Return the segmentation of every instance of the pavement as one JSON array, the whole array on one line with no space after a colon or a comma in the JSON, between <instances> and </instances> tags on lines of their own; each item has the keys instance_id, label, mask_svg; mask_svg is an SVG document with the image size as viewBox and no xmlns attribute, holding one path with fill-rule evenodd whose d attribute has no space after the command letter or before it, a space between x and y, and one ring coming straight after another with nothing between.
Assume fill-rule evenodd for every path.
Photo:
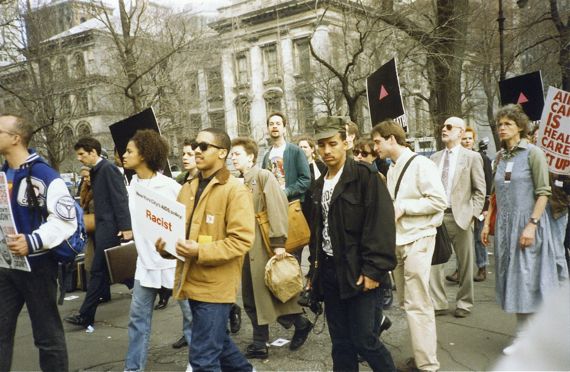
<instances>
[{"instance_id":1,"label":"pavement","mask_svg":"<svg viewBox=\"0 0 570 372\"><path fill-rule=\"evenodd\" d=\"M462 319L453 317L454 301L450 301L450 315L436 317L438 338L438 356L442 371L490 370L501 356L502 349L511 343L515 330L515 317L502 311L495 302L494 285L494 260L491 255L487 281L475 283L475 305L471 315ZM122 371L128 343L127 330L131 295L124 285L112 285L112 301L99 306L93 333L88 333L83 329L64 323L66 333L70 371ZM286 346L270 348L269 360L251 360L257 371L321 371L332 370L330 337L321 316L303 348L293 352ZM182 335L182 321L178 304L171 299L166 309L154 312L147 367L147 371L185 371L188 359L188 348L176 350L170 346ZM405 360L412 355L408 328L404 312L395 305L384 313L389 316L393 323L392 327L382 335L382 339L391 353L397 367L403 365ZM31 326L25 307L18 320L12 369L16 371L39 371L38 353L33 343ZM242 351L251 341L251 323L242 311L242 329L231 337ZM67 294L78 298L64 301L60 309L62 317L80 308L85 292L77 291ZM270 341L280 338L291 340L293 329L287 330L275 324L270 326ZM449 299L454 299L458 286L447 282ZM455 261L453 256L451 261L447 263L447 274L455 269ZM361 364L361 370L370 370L366 364ZM308 316L313 320L313 313Z\"/></svg>"}]
</instances>

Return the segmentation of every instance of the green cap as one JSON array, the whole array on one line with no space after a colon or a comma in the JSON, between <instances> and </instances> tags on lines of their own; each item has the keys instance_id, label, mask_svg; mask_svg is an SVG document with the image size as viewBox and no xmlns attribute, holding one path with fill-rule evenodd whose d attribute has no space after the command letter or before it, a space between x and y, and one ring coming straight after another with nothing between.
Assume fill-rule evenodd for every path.
<instances>
[{"instance_id":1,"label":"green cap","mask_svg":"<svg viewBox=\"0 0 570 372\"><path fill-rule=\"evenodd\" d=\"M341 131L347 130L345 126L347 121L346 117L340 116L329 116L317 119L314 124L315 134L314 138L318 141L318 140L332 137Z\"/></svg>"}]
</instances>

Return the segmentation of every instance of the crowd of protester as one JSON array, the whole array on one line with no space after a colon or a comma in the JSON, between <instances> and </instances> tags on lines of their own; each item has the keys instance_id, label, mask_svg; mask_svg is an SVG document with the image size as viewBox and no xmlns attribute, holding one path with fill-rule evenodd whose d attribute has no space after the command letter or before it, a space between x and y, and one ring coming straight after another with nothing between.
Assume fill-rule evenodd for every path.
<instances>
[{"instance_id":1,"label":"crowd of protester","mask_svg":"<svg viewBox=\"0 0 570 372\"><path fill-rule=\"evenodd\" d=\"M380 336L392 323L382 312L393 304L392 290L395 285L397 306L406 311L412 354L404 363L407 370L438 371L436 316L469 317L477 304L474 283L487 280L488 245L494 239L497 302L505 312L515 314L518 332L512 344L503 349L506 355L514 353L524 345L525 331L546 295L568 280L568 198L565 178L549 174L546 158L529 129L529 119L518 105L508 105L497 111L496 120L501 146L493 162L488 158L484 141L479 142L479 152L475 151L476 133L459 117L447 117L441 128L442 149L429 158L414 153L401 126L391 119L377 124L368 136L360 136L357 125L344 117L330 116L316 119L313 134L287 141L288 124L284 113L270 113L266 125L270 146L262 157L255 141L245 137L230 138L226 132L215 128L201 129L196 138L184 140L182 158L183 171L174 180L162 174L169 154L168 144L155 130L140 130L129 140L125 154L115 154L116 165L103 158L101 144L93 137L80 138L74 146L78 161L82 163L80 197L89 243L84 254L88 289L79 312L64 317L64 321L83 328L94 327L97 305L112 298L104 250L134 238L138 255L134 279L124 283L132 290L125 371L144 371L152 332L153 311L165 308L171 295L177 300L181 310L181 336L171 345L175 348L188 347L188 371L253 370L250 359L268 359L269 326L276 322L292 332L289 348L293 353L305 344L314 326L299 303L299 294L284 302L277 299L264 282L267 261L287 258L288 204L298 199L310 227L309 266L302 294L310 304L324 303L334 371L356 371L364 360L373 371L396 371L396 364ZM28 146L33 131L28 120L18 114L0 114L0 153L6 160L3 169L8 179L12 206L18 235L9 235L7 244L13 255L29 257L31 273L0 268L0 368L0 372L10 371L17 318L25 303L32 321L34 343L39 350L41 370L69 370L63 325L56 305L57 265L48 252L72 234L76 219L64 216L58 208L71 198L59 175ZM176 244L176 256L166 250L164 240L148 241L132 217L136 213L134 185L144 186L186 206L186 236ZM457 259L456 269L446 277L443 264L432 265L438 227L444 226ZM43 186L38 193L47 218L37 221L28 215L24 178L26 173ZM236 302L240 287L244 310L252 325L251 342L243 352L233 343L231 334L240 331L241 309ZM269 243L265 242L255 214L266 211L269 222ZM444 280L459 284L454 306L450 306ZM301 263L303 247L292 254ZM129 183L124 170L135 171Z\"/></svg>"}]
</instances>

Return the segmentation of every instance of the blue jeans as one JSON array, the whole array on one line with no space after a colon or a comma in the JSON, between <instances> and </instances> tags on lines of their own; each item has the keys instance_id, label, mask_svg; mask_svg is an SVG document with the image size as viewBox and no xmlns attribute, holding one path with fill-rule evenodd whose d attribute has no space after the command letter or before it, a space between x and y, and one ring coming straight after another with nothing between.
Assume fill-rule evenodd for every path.
<instances>
[{"instance_id":1,"label":"blue jeans","mask_svg":"<svg viewBox=\"0 0 570 372\"><path fill-rule=\"evenodd\" d=\"M180 300L178 301L183 317L183 333L186 340L189 346L191 344L192 332L192 312L190 308L189 301L187 300Z\"/></svg>"},{"instance_id":2,"label":"blue jeans","mask_svg":"<svg viewBox=\"0 0 570 372\"><path fill-rule=\"evenodd\" d=\"M481 241L480 237L484 222L480 221L477 219L474 224L475 254L476 264L479 269L488 266L488 257L487 250Z\"/></svg>"},{"instance_id":3,"label":"blue jeans","mask_svg":"<svg viewBox=\"0 0 570 372\"><path fill-rule=\"evenodd\" d=\"M359 367L357 355L361 356L368 364L373 371L380 371L391 372L396 370L391 354L378 337L379 329L379 319L382 315L381 295L379 287L346 299L340 299L337 274L333 259L321 261L320 273L324 299L326 319L332 344L333 371L358 371Z\"/></svg>"},{"instance_id":4,"label":"blue jeans","mask_svg":"<svg viewBox=\"0 0 570 372\"><path fill-rule=\"evenodd\" d=\"M25 303L30 318L35 346L39 349L39 368L43 371L68 371L68 358L64 331L57 306L57 263L50 258L45 258L43 262L39 263L33 267L33 271L27 272L0 268L0 372L6 372L11 370L14 340L18 316Z\"/></svg>"},{"instance_id":5,"label":"blue jeans","mask_svg":"<svg viewBox=\"0 0 570 372\"><path fill-rule=\"evenodd\" d=\"M159 288L150 288L141 286L139 281L135 279L129 316L128 333L129 344L125 362L125 370L130 371L140 371L144 370L146 365L148 348L150 337L154 303L159 290Z\"/></svg>"},{"instance_id":6,"label":"blue jeans","mask_svg":"<svg viewBox=\"0 0 570 372\"><path fill-rule=\"evenodd\" d=\"M194 372L205 371L252 371L253 367L235 345L229 335L227 328L227 324L230 308L232 304L211 303L189 300L193 318L192 323L192 333L190 363Z\"/></svg>"}]
</instances>

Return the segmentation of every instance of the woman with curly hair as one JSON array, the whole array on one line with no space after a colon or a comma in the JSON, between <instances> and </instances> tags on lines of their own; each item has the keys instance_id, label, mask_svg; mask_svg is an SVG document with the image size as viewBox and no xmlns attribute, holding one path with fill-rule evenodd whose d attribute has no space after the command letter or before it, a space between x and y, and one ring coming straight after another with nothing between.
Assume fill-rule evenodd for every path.
<instances>
[{"instance_id":1,"label":"woman with curly hair","mask_svg":"<svg viewBox=\"0 0 570 372\"><path fill-rule=\"evenodd\" d=\"M512 345L502 350L506 355L514 352L521 337L522 326L538 308L547 292L559 286L562 281L568 278L568 272L565 264L562 240L563 236L552 216L548 201L551 191L546 156L541 149L529 143L526 136L529 119L520 106L511 104L501 108L496 115L497 128L502 147L495 160L495 170L494 181L496 204L491 204L481 234L481 240L484 245L488 245L491 216L496 208L495 238L494 242L496 270L496 299L504 311L516 314L518 326L517 337Z\"/></svg>"},{"instance_id":2,"label":"woman with curly hair","mask_svg":"<svg viewBox=\"0 0 570 372\"><path fill-rule=\"evenodd\" d=\"M136 223L136 219L132 219L132 227L138 255L136 266L135 281L130 310L128 330L129 342L125 365L125 370L130 371L144 370L147 358L147 351L150 339L153 305L156 297L162 287L172 289L173 285L176 261L162 258L154 247L154 243L143 237L140 228ZM167 198L175 200L181 187L176 181L159 173L166 164L168 149L168 144L157 132L150 130L138 130L128 143L123 159L124 169L131 169L136 172L131 181L129 189L129 207L131 216L135 216L135 201L133 187L138 184L149 188Z\"/></svg>"}]
</instances>

